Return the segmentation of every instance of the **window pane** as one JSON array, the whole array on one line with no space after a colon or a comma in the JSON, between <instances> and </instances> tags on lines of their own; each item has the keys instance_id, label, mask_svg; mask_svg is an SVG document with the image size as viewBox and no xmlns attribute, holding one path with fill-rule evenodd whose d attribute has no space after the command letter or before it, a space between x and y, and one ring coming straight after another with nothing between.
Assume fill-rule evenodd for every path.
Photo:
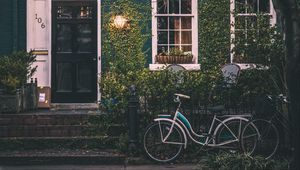
<instances>
[{"instance_id":1,"label":"window pane","mask_svg":"<svg viewBox=\"0 0 300 170\"><path fill-rule=\"evenodd\" d=\"M57 11L57 18L60 19L72 18L72 7L68 6L58 6Z\"/></svg>"},{"instance_id":2,"label":"window pane","mask_svg":"<svg viewBox=\"0 0 300 170\"><path fill-rule=\"evenodd\" d=\"M169 40L169 44L180 44L180 32L178 31L170 31L169 36L170 34Z\"/></svg>"},{"instance_id":3,"label":"window pane","mask_svg":"<svg viewBox=\"0 0 300 170\"><path fill-rule=\"evenodd\" d=\"M82 7L78 7L76 10L76 17L81 19L86 18L92 18L92 7L88 6L80 6Z\"/></svg>"},{"instance_id":4,"label":"window pane","mask_svg":"<svg viewBox=\"0 0 300 170\"><path fill-rule=\"evenodd\" d=\"M260 0L259 3L259 12L262 13L269 13L270 11L270 5L269 0Z\"/></svg>"},{"instance_id":5,"label":"window pane","mask_svg":"<svg viewBox=\"0 0 300 170\"><path fill-rule=\"evenodd\" d=\"M157 0L157 13L160 14L167 14L168 12L168 0Z\"/></svg>"},{"instance_id":6,"label":"window pane","mask_svg":"<svg viewBox=\"0 0 300 170\"><path fill-rule=\"evenodd\" d=\"M256 29L257 21L256 20L256 16L247 16L246 18L245 16L247 29Z\"/></svg>"},{"instance_id":7,"label":"window pane","mask_svg":"<svg viewBox=\"0 0 300 170\"><path fill-rule=\"evenodd\" d=\"M235 0L235 9L237 13L246 13L246 4L245 0Z\"/></svg>"},{"instance_id":8,"label":"window pane","mask_svg":"<svg viewBox=\"0 0 300 170\"><path fill-rule=\"evenodd\" d=\"M181 0L181 13L184 14L191 14L191 0Z\"/></svg>"},{"instance_id":9,"label":"window pane","mask_svg":"<svg viewBox=\"0 0 300 170\"><path fill-rule=\"evenodd\" d=\"M71 92L72 90L72 64L70 63L57 63L56 67L57 85L57 91L60 92Z\"/></svg>"},{"instance_id":10,"label":"window pane","mask_svg":"<svg viewBox=\"0 0 300 170\"><path fill-rule=\"evenodd\" d=\"M182 46L182 51L185 52L192 53L192 46L190 45L188 46Z\"/></svg>"},{"instance_id":11,"label":"window pane","mask_svg":"<svg viewBox=\"0 0 300 170\"><path fill-rule=\"evenodd\" d=\"M192 44L192 32L190 31L182 31L181 44Z\"/></svg>"},{"instance_id":12,"label":"window pane","mask_svg":"<svg viewBox=\"0 0 300 170\"><path fill-rule=\"evenodd\" d=\"M159 44L157 51L158 49L157 54L159 54L163 52L168 52L168 46L160 46Z\"/></svg>"},{"instance_id":13,"label":"window pane","mask_svg":"<svg viewBox=\"0 0 300 170\"><path fill-rule=\"evenodd\" d=\"M158 44L168 44L168 32L166 31L159 31L158 34Z\"/></svg>"},{"instance_id":14,"label":"window pane","mask_svg":"<svg viewBox=\"0 0 300 170\"><path fill-rule=\"evenodd\" d=\"M180 29L180 18L178 17L169 17L170 24L170 28L168 29Z\"/></svg>"},{"instance_id":15,"label":"window pane","mask_svg":"<svg viewBox=\"0 0 300 170\"><path fill-rule=\"evenodd\" d=\"M169 0L169 4L170 2L169 7L169 13L172 14L179 14L179 0Z\"/></svg>"},{"instance_id":16,"label":"window pane","mask_svg":"<svg viewBox=\"0 0 300 170\"><path fill-rule=\"evenodd\" d=\"M60 52L71 52L72 50L72 45L71 47L72 39L72 35L71 26L68 24L57 24L57 51Z\"/></svg>"},{"instance_id":17,"label":"window pane","mask_svg":"<svg viewBox=\"0 0 300 170\"><path fill-rule=\"evenodd\" d=\"M91 92L92 84L91 76L92 74L92 70L89 63L81 63L77 65L77 75L76 82L77 92Z\"/></svg>"},{"instance_id":18,"label":"window pane","mask_svg":"<svg viewBox=\"0 0 300 170\"><path fill-rule=\"evenodd\" d=\"M237 16L235 19L235 29L240 29L244 30L246 28L245 17L243 16Z\"/></svg>"},{"instance_id":19,"label":"window pane","mask_svg":"<svg viewBox=\"0 0 300 170\"><path fill-rule=\"evenodd\" d=\"M168 29L168 17L158 17L158 29Z\"/></svg>"},{"instance_id":20,"label":"window pane","mask_svg":"<svg viewBox=\"0 0 300 170\"><path fill-rule=\"evenodd\" d=\"M88 24L81 24L77 25L77 48L78 46L77 50L81 52L89 52L91 51L92 43L92 33L91 26Z\"/></svg>"},{"instance_id":21,"label":"window pane","mask_svg":"<svg viewBox=\"0 0 300 170\"><path fill-rule=\"evenodd\" d=\"M257 13L258 11L258 4L257 0L247 0L247 13Z\"/></svg>"},{"instance_id":22,"label":"window pane","mask_svg":"<svg viewBox=\"0 0 300 170\"><path fill-rule=\"evenodd\" d=\"M184 29L191 29L192 27L191 21L191 17L181 17L181 28Z\"/></svg>"}]
</instances>

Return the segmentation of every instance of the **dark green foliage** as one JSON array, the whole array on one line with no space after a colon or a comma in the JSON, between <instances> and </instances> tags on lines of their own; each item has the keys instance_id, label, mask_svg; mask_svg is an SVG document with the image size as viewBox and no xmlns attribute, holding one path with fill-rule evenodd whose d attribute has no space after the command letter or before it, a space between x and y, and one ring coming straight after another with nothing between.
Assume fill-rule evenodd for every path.
<instances>
[{"instance_id":1,"label":"dark green foliage","mask_svg":"<svg viewBox=\"0 0 300 170\"><path fill-rule=\"evenodd\" d=\"M145 53L143 49L145 42L149 39L151 35L147 28L150 17L151 11L150 4L146 3L138 3L132 0L118 0L114 1L106 0L103 4L103 25L102 34L103 60L103 68L104 72L108 71L113 72L122 73L120 74L126 73L125 74L129 71L134 71L143 69L145 65L145 61L146 57ZM128 21L127 27L123 29L119 29L114 26L113 22L116 15L121 15L125 17Z\"/></svg>"},{"instance_id":2,"label":"dark green foliage","mask_svg":"<svg viewBox=\"0 0 300 170\"><path fill-rule=\"evenodd\" d=\"M285 159L273 159L265 160L264 158L260 157L250 157L246 155L237 153L231 153L221 152L221 153L209 156L205 163L209 168L209 169L228 170L272 170L284 170L288 169L289 165L289 162Z\"/></svg>"},{"instance_id":3,"label":"dark green foliage","mask_svg":"<svg viewBox=\"0 0 300 170\"><path fill-rule=\"evenodd\" d=\"M220 66L224 64L229 61L230 53L230 0L203 0L198 2L198 12L199 16L198 17L199 47L198 45L199 53L199 62L201 65L201 69L202 71L214 69L220 69Z\"/></svg>"},{"instance_id":4,"label":"dark green foliage","mask_svg":"<svg viewBox=\"0 0 300 170\"><path fill-rule=\"evenodd\" d=\"M33 67L32 68L32 64L36 61L36 56L31 53L31 52L27 53L26 51L21 51L19 52L15 52L9 55L7 55L0 57L0 88L4 89L7 93L14 93L15 90L23 85L27 80L29 78L33 75L37 68L37 66Z\"/></svg>"}]
</instances>

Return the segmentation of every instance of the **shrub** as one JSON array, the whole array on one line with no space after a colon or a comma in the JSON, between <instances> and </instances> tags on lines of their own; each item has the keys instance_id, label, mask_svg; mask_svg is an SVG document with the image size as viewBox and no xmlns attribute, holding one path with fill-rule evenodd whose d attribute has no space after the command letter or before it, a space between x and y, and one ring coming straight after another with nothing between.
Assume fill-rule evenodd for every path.
<instances>
[{"instance_id":1,"label":"shrub","mask_svg":"<svg viewBox=\"0 0 300 170\"><path fill-rule=\"evenodd\" d=\"M0 57L0 88L4 89L7 93L14 93L15 90L23 85L27 80L29 78L33 75L37 68L37 66L33 67L32 66L33 62L37 61L36 60L36 56L31 53L33 52L18 51L20 52L15 52L9 55L7 55Z\"/></svg>"},{"instance_id":2,"label":"shrub","mask_svg":"<svg viewBox=\"0 0 300 170\"><path fill-rule=\"evenodd\" d=\"M220 152L222 153L211 155L210 155L204 164L210 168L212 169L225 170L231 169L232 170L271 170L269 169L276 170L283 170L288 169L289 165L289 162L285 159L269 159L267 160L261 157L255 156L257 157L250 157L244 154L238 153L234 153Z\"/></svg>"}]
</instances>

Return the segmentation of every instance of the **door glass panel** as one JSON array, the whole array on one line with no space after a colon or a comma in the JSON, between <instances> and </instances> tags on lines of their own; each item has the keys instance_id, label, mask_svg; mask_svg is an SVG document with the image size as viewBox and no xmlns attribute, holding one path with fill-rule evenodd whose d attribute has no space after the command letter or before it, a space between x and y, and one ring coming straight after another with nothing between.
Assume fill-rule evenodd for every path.
<instances>
[{"instance_id":1,"label":"door glass panel","mask_svg":"<svg viewBox=\"0 0 300 170\"><path fill-rule=\"evenodd\" d=\"M77 48L79 52L90 52L92 47L92 32L90 24L81 24L77 25L77 47L79 48Z\"/></svg>"},{"instance_id":2,"label":"door glass panel","mask_svg":"<svg viewBox=\"0 0 300 170\"><path fill-rule=\"evenodd\" d=\"M181 13L184 14L191 14L191 0L181 0Z\"/></svg>"},{"instance_id":3,"label":"door glass panel","mask_svg":"<svg viewBox=\"0 0 300 170\"><path fill-rule=\"evenodd\" d=\"M92 7L88 6L80 6L82 7L78 7L76 10L76 17L82 19L87 19L92 18Z\"/></svg>"},{"instance_id":4,"label":"door glass panel","mask_svg":"<svg viewBox=\"0 0 300 170\"><path fill-rule=\"evenodd\" d=\"M92 68L91 68L89 63L81 63L77 65L77 75L76 82L77 92L91 92L92 86L92 76L91 78L92 72Z\"/></svg>"},{"instance_id":5,"label":"door glass panel","mask_svg":"<svg viewBox=\"0 0 300 170\"><path fill-rule=\"evenodd\" d=\"M68 24L57 24L57 51L60 52L71 52L72 50L72 44L71 46L72 41L72 37L71 26Z\"/></svg>"},{"instance_id":6,"label":"door glass panel","mask_svg":"<svg viewBox=\"0 0 300 170\"><path fill-rule=\"evenodd\" d=\"M72 7L68 6L58 6L57 11L57 18L60 19L68 19L72 18Z\"/></svg>"},{"instance_id":7,"label":"door glass panel","mask_svg":"<svg viewBox=\"0 0 300 170\"><path fill-rule=\"evenodd\" d=\"M57 91L60 92L71 92L72 90L72 64L70 63L57 63L56 68L57 86Z\"/></svg>"}]
</instances>

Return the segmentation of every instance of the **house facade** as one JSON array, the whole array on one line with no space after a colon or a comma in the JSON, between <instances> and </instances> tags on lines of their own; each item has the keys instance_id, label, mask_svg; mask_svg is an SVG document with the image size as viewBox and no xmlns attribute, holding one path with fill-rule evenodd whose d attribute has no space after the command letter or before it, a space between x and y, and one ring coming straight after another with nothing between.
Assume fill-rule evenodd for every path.
<instances>
[{"instance_id":1,"label":"house facade","mask_svg":"<svg viewBox=\"0 0 300 170\"><path fill-rule=\"evenodd\" d=\"M37 56L37 60L35 64L38 66L37 71L33 78L37 78L39 87L48 87L50 96L51 103L97 103L100 99L100 92L97 83L100 77L101 71L101 0L4 0L0 2L0 55L11 53L13 51L22 50L33 51ZM189 70L200 70L201 63L199 60L198 30L199 32L198 20L201 15L198 10L201 1L197 0L155 0L151 1L152 11L152 39L150 60L149 67L152 70L159 70L164 68L166 64L158 63L156 56L163 52L169 52L174 48L179 49L186 54L191 54L193 57L190 63L178 64ZM275 25L276 19L276 14L273 8L272 0L228 0L230 5L227 7L231 10L230 19L230 33L232 40L241 34L237 32L242 32L244 37L250 31L257 13L265 13L265 15L270 16L270 23ZM230 55L230 61L234 62L234 53L228 52ZM243 27L236 27L236 22L242 23ZM231 49L233 49L235 44L231 41ZM141 2L148 2L145 0L138 0ZM242 67L248 67L245 65L241 64Z\"/></svg>"}]
</instances>

